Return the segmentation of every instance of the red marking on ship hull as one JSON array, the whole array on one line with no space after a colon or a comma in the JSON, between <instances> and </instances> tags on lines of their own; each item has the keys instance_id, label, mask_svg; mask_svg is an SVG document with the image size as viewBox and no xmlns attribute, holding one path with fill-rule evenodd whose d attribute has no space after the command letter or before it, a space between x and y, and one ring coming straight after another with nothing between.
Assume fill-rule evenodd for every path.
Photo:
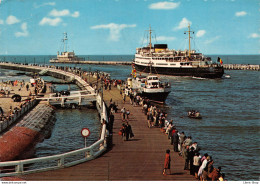
<instances>
[{"instance_id":1,"label":"red marking on ship hull","mask_svg":"<svg viewBox=\"0 0 260 184\"><path fill-rule=\"evenodd\" d=\"M29 149L34 147L35 144L39 138L40 133L34 130L30 129L26 127L20 127L16 126L11 129L11 130L7 132L1 137L0 138L0 160L1 162L15 160L15 159L23 157L21 154L22 154Z\"/></svg>"}]
</instances>

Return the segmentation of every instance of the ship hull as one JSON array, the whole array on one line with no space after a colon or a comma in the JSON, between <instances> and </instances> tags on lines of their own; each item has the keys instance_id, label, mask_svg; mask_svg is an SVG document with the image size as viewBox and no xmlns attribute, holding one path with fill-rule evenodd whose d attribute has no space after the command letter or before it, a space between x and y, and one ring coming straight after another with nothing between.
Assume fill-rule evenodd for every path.
<instances>
[{"instance_id":1,"label":"ship hull","mask_svg":"<svg viewBox=\"0 0 260 184\"><path fill-rule=\"evenodd\" d=\"M224 72L224 70L222 66L210 67L204 67L190 68L178 67L180 68L174 67L176 68L170 67L152 67L135 64L135 68L137 71L141 71L147 73L151 72L151 73L167 75L180 76L191 76L205 78L212 78L212 79L216 78L220 78L223 76Z\"/></svg>"},{"instance_id":2,"label":"ship hull","mask_svg":"<svg viewBox=\"0 0 260 184\"><path fill-rule=\"evenodd\" d=\"M169 90L168 92L154 93L142 92L142 97L146 97L147 98L151 101L158 103L165 103L165 99L166 100L168 95L170 92Z\"/></svg>"}]
</instances>

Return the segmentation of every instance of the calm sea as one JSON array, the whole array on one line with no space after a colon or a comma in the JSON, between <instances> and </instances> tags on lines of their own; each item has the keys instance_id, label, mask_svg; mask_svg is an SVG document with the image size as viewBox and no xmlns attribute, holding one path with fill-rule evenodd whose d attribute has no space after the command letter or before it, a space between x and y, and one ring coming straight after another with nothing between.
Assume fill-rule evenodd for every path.
<instances>
[{"instance_id":1,"label":"calm sea","mask_svg":"<svg viewBox=\"0 0 260 184\"><path fill-rule=\"evenodd\" d=\"M260 98L259 94L260 86L260 73L256 71L232 70L226 70L225 73L230 75L231 79L209 79L199 80L188 77L161 76L161 79L166 80L172 84L172 91L166 101L166 105L159 107L168 113L168 120L172 119L180 131L184 131L186 135L191 135L193 140L198 142L202 154L207 153L213 157L215 167L222 166L222 171L225 173L228 180L259 180L260 172L260 141L259 137L260 129L260 107L259 102ZM84 141L80 134L80 130L84 127L90 128L92 132L87 144L90 144L98 139L99 125L98 115L96 111L91 109L84 109L80 110L56 110L57 121L53 130L52 137L37 145L36 152L36 156L42 156L64 152L83 147ZM76 66L88 71L103 71L111 73L111 78L122 79L126 79L129 75L131 70L131 66L107 66L93 65L71 64L70 66ZM224 55L222 56L211 56L215 62L217 57L221 57L224 63L241 64L260 64L260 55ZM54 56L0 56L0 60L5 61L48 64L48 60ZM88 60L113 61L131 61L134 57L133 55L125 56L87 56L81 56ZM203 116L203 120L187 119L187 111L191 109L199 110ZM11 71L0 70L2 79L9 75ZM61 85L58 89L67 89L67 86ZM77 86L72 86L72 89L77 89Z\"/></svg>"}]
</instances>

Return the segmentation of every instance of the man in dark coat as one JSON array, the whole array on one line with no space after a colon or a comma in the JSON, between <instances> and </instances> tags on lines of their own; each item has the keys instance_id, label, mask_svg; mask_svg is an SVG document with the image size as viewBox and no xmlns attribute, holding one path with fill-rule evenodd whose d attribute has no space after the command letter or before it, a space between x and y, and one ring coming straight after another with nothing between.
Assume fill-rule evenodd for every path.
<instances>
[{"instance_id":1,"label":"man in dark coat","mask_svg":"<svg viewBox=\"0 0 260 184\"><path fill-rule=\"evenodd\" d=\"M125 133L126 141L130 140L129 139L130 133L132 133L132 130L131 125L128 124L128 122L126 122L125 129Z\"/></svg>"},{"instance_id":2,"label":"man in dark coat","mask_svg":"<svg viewBox=\"0 0 260 184\"><path fill-rule=\"evenodd\" d=\"M190 175L195 175L194 169L193 166L193 159L195 155L194 149L195 148L191 147L189 152L188 153L188 157L190 164Z\"/></svg>"},{"instance_id":3,"label":"man in dark coat","mask_svg":"<svg viewBox=\"0 0 260 184\"><path fill-rule=\"evenodd\" d=\"M173 135L173 143L174 151L177 152L178 152L178 146L179 140L178 131L177 129Z\"/></svg>"}]
</instances>

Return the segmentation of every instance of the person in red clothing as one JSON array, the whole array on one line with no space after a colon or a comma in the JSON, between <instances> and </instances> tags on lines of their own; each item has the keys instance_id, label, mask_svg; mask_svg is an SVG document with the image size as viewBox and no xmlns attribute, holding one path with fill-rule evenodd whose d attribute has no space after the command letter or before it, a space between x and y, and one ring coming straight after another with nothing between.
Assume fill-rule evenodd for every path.
<instances>
[{"instance_id":1,"label":"person in red clothing","mask_svg":"<svg viewBox=\"0 0 260 184\"><path fill-rule=\"evenodd\" d=\"M164 166L163 175L166 176L166 170L169 169L171 175L170 164L171 166L170 162L171 164L170 150L168 149L167 148L165 157Z\"/></svg>"}]
</instances>

